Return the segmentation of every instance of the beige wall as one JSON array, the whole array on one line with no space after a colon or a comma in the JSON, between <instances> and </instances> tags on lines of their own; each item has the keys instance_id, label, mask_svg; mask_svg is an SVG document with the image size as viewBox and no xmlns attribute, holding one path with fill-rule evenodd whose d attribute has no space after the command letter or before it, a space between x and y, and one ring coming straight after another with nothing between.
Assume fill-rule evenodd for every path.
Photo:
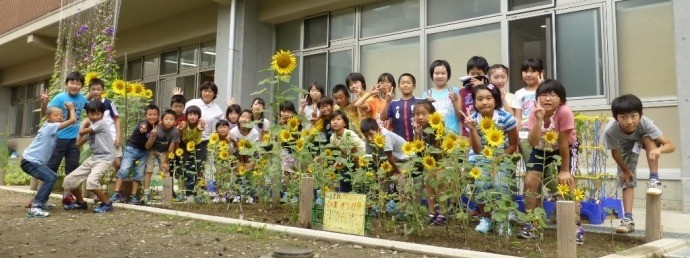
<instances>
[{"instance_id":1,"label":"beige wall","mask_svg":"<svg viewBox=\"0 0 690 258\"><path fill-rule=\"evenodd\" d=\"M2 86L9 86L36 80L49 78L53 71L54 63L54 58L53 54L45 56L32 60L28 62L6 68L2 72ZM33 48L33 46L28 46L28 48Z\"/></svg>"},{"instance_id":2,"label":"beige wall","mask_svg":"<svg viewBox=\"0 0 690 258\"><path fill-rule=\"evenodd\" d=\"M320 13L342 9L358 5L374 2L378 0L260 0L259 5L259 21L272 24L276 24L293 20Z\"/></svg>"}]
</instances>

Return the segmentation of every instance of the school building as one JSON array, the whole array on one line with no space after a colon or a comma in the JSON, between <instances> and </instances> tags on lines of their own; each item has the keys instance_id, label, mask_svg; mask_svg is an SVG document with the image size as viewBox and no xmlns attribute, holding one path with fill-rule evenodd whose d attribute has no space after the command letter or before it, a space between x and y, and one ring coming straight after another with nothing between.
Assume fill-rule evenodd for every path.
<instances>
[{"instance_id":1,"label":"school building","mask_svg":"<svg viewBox=\"0 0 690 258\"><path fill-rule=\"evenodd\" d=\"M546 77L559 79L568 89L568 104L575 110L588 114L610 115L609 103L618 95L632 93L641 97L645 106L644 115L651 117L677 147L675 153L661 156L660 175L665 186L662 198L664 209L690 211L690 114L690 56L690 1L682 0L250 0L120 0L115 48L124 77L129 80L139 80L155 91L156 105L168 107L172 87L182 87L188 98L198 97L197 88L202 81L213 80L221 88L216 102L223 107L228 96L236 97L242 106L248 106L253 98L250 94L263 88L256 84L267 75L258 72L268 67L272 54L278 49L290 50L298 56L298 67L291 78L291 84L303 86L315 81L323 82L329 90L353 71L363 72L369 85L374 85L380 73L389 72L396 76L404 72L412 73L417 79L417 94L431 85L428 66L435 59L447 59L452 66L451 85L459 85L458 78L464 75L466 60L473 55L485 56L491 64L500 63L510 66L510 83L512 92L522 87L520 64L525 58L534 57L545 61ZM0 111L0 124L9 131L10 139L21 151L32 139L38 129L40 100L39 93L47 84L53 71L56 39L58 35L60 20L98 5L99 0L0 0ZM641 157L638 172L640 180L646 180L648 173L645 159ZM644 186L636 194L636 205L644 206ZM609 170L615 174L615 164L609 159Z\"/></svg>"}]
</instances>

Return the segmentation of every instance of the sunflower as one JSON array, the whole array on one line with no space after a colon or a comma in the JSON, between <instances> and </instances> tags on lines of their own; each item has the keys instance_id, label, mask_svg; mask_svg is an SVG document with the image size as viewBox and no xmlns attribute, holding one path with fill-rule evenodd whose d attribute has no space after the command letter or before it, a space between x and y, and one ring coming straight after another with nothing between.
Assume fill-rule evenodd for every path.
<instances>
[{"instance_id":1,"label":"sunflower","mask_svg":"<svg viewBox=\"0 0 690 258\"><path fill-rule=\"evenodd\" d=\"M488 146L485 146L483 150L482 149L482 153L486 158L490 158L489 159L493 157L494 153L492 148Z\"/></svg>"},{"instance_id":2,"label":"sunflower","mask_svg":"<svg viewBox=\"0 0 690 258\"><path fill-rule=\"evenodd\" d=\"M153 97L153 93L151 89L146 89L142 94L142 96L146 98L147 99L151 99Z\"/></svg>"},{"instance_id":3,"label":"sunflower","mask_svg":"<svg viewBox=\"0 0 690 258\"><path fill-rule=\"evenodd\" d=\"M495 127L493 127L489 129L485 131L484 130L485 134L484 136L486 141L489 146L496 147L500 147L504 145L505 139L504 133L499 129Z\"/></svg>"},{"instance_id":4,"label":"sunflower","mask_svg":"<svg viewBox=\"0 0 690 258\"><path fill-rule=\"evenodd\" d=\"M484 117L479 121L478 125L480 130L485 131L495 127L495 125L491 117Z\"/></svg>"},{"instance_id":5,"label":"sunflower","mask_svg":"<svg viewBox=\"0 0 690 258\"><path fill-rule=\"evenodd\" d=\"M373 143L378 149L383 148L383 147L385 143L385 139L383 135L379 133L380 134L376 134L373 138Z\"/></svg>"},{"instance_id":6,"label":"sunflower","mask_svg":"<svg viewBox=\"0 0 690 258\"><path fill-rule=\"evenodd\" d=\"M432 169L436 167L436 161L432 156L428 155L427 155L423 157L422 162L425 169Z\"/></svg>"},{"instance_id":7,"label":"sunflower","mask_svg":"<svg viewBox=\"0 0 690 258\"><path fill-rule=\"evenodd\" d=\"M413 142L414 148L414 150L417 152L421 152L425 150L426 145L424 141L420 140L416 140Z\"/></svg>"},{"instance_id":8,"label":"sunflower","mask_svg":"<svg viewBox=\"0 0 690 258\"><path fill-rule=\"evenodd\" d=\"M186 144L186 150L190 152L194 151L195 149L195 145L197 144L193 141L191 141Z\"/></svg>"},{"instance_id":9,"label":"sunflower","mask_svg":"<svg viewBox=\"0 0 690 258\"><path fill-rule=\"evenodd\" d=\"M228 144L225 140L221 140L220 142L219 140L219 149L223 150L227 150Z\"/></svg>"},{"instance_id":10,"label":"sunflower","mask_svg":"<svg viewBox=\"0 0 690 258\"><path fill-rule=\"evenodd\" d=\"M474 179L476 180L477 179L481 176L481 169L478 167L473 167L469 172L469 176Z\"/></svg>"},{"instance_id":11,"label":"sunflower","mask_svg":"<svg viewBox=\"0 0 690 258\"><path fill-rule=\"evenodd\" d=\"M331 171L331 172L328 173L328 177L332 180L336 179L337 176L336 173Z\"/></svg>"},{"instance_id":12,"label":"sunflower","mask_svg":"<svg viewBox=\"0 0 690 258\"><path fill-rule=\"evenodd\" d=\"M99 78L99 77L98 73L94 72L90 72L85 75L85 80L84 84L88 86L91 80L94 79Z\"/></svg>"},{"instance_id":13,"label":"sunflower","mask_svg":"<svg viewBox=\"0 0 690 258\"><path fill-rule=\"evenodd\" d=\"M177 157L181 157L183 155L184 151L182 148L178 148L175 150L175 154Z\"/></svg>"},{"instance_id":14,"label":"sunflower","mask_svg":"<svg viewBox=\"0 0 690 258\"><path fill-rule=\"evenodd\" d=\"M374 176L374 172L372 171L369 171L365 172L365 175L369 178L373 178Z\"/></svg>"},{"instance_id":15,"label":"sunflower","mask_svg":"<svg viewBox=\"0 0 690 258\"><path fill-rule=\"evenodd\" d=\"M443 118L441 114L439 113L434 113L428 116L428 121L431 126L434 127L441 125L443 121Z\"/></svg>"},{"instance_id":16,"label":"sunflower","mask_svg":"<svg viewBox=\"0 0 690 258\"><path fill-rule=\"evenodd\" d=\"M573 193L573 199L576 201L580 201L584 199L585 198L585 194L584 190L580 188L576 188L575 190L574 188L572 195Z\"/></svg>"},{"instance_id":17,"label":"sunflower","mask_svg":"<svg viewBox=\"0 0 690 258\"><path fill-rule=\"evenodd\" d=\"M448 153L452 152L455 148L457 146L455 141L453 141L448 138L445 138L442 143L441 148L443 152Z\"/></svg>"},{"instance_id":18,"label":"sunflower","mask_svg":"<svg viewBox=\"0 0 690 258\"><path fill-rule=\"evenodd\" d=\"M328 186L324 186L323 189L324 192L330 192L331 190Z\"/></svg>"},{"instance_id":19,"label":"sunflower","mask_svg":"<svg viewBox=\"0 0 690 258\"><path fill-rule=\"evenodd\" d=\"M570 187L568 185L564 184L559 184L557 187L557 194L564 196L565 195L569 193Z\"/></svg>"},{"instance_id":20,"label":"sunflower","mask_svg":"<svg viewBox=\"0 0 690 258\"><path fill-rule=\"evenodd\" d=\"M324 123L325 123L323 119L320 119L316 121L313 126L312 129L314 129L318 131L323 131L324 127Z\"/></svg>"},{"instance_id":21,"label":"sunflower","mask_svg":"<svg viewBox=\"0 0 690 258\"><path fill-rule=\"evenodd\" d=\"M446 138L444 139L449 140L450 140L454 142L458 140L459 139L458 135L451 131L446 134Z\"/></svg>"},{"instance_id":22,"label":"sunflower","mask_svg":"<svg viewBox=\"0 0 690 258\"><path fill-rule=\"evenodd\" d=\"M393 169L392 165L387 161L383 161L385 162L382 162L380 168L386 172L391 172Z\"/></svg>"},{"instance_id":23,"label":"sunflower","mask_svg":"<svg viewBox=\"0 0 690 258\"><path fill-rule=\"evenodd\" d=\"M298 130L299 128L300 122L298 118L293 116L287 120L287 124L290 130L290 131L294 132Z\"/></svg>"},{"instance_id":24,"label":"sunflower","mask_svg":"<svg viewBox=\"0 0 690 258\"><path fill-rule=\"evenodd\" d=\"M368 166L369 164L369 160L366 158L362 156L361 155L358 159L358 167L363 168Z\"/></svg>"},{"instance_id":25,"label":"sunflower","mask_svg":"<svg viewBox=\"0 0 690 258\"><path fill-rule=\"evenodd\" d=\"M210 133L209 140L209 144L216 144L218 142L219 138L219 137L218 133L212 133L211 135Z\"/></svg>"},{"instance_id":26,"label":"sunflower","mask_svg":"<svg viewBox=\"0 0 690 258\"><path fill-rule=\"evenodd\" d=\"M280 131L279 137L282 143L283 142L288 142L292 140L292 133L288 130L283 129L283 130Z\"/></svg>"},{"instance_id":27,"label":"sunflower","mask_svg":"<svg viewBox=\"0 0 690 258\"><path fill-rule=\"evenodd\" d=\"M304 147L305 145L305 141L301 138L299 138L296 142L295 148L297 151L301 151Z\"/></svg>"},{"instance_id":28,"label":"sunflower","mask_svg":"<svg viewBox=\"0 0 690 258\"><path fill-rule=\"evenodd\" d=\"M245 139L240 139L238 143L238 147L239 151L241 151L245 149L250 149L252 147L251 142Z\"/></svg>"},{"instance_id":29,"label":"sunflower","mask_svg":"<svg viewBox=\"0 0 690 258\"><path fill-rule=\"evenodd\" d=\"M443 124L439 124L441 125L431 127L435 129L435 140L440 140L445 133L445 126Z\"/></svg>"},{"instance_id":30,"label":"sunflower","mask_svg":"<svg viewBox=\"0 0 690 258\"><path fill-rule=\"evenodd\" d=\"M167 156L169 160L170 159L173 159L175 157L175 153L173 152L169 152Z\"/></svg>"},{"instance_id":31,"label":"sunflower","mask_svg":"<svg viewBox=\"0 0 690 258\"><path fill-rule=\"evenodd\" d=\"M264 133L266 134L262 134L262 136L260 137L262 137L261 141L265 143L268 143L270 141L271 137L270 133Z\"/></svg>"},{"instance_id":32,"label":"sunflower","mask_svg":"<svg viewBox=\"0 0 690 258\"><path fill-rule=\"evenodd\" d=\"M130 84L132 88L132 89L131 93L136 96L142 96L142 94L145 90L145 88L143 84L139 82L134 82Z\"/></svg>"},{"instance_id":33,"label":"sunflower","mask_svg":"<svg viewBox=\"0 0 690 258\"><path fill-rule=\"evenodd\" d=\"M115 80L111 85L111 86L113 93L120 95L124 95L126 91L126 82L122 80L118 79L119 80Z\"/></svg>"},{"instance_id":34,"label":"sunflower","mask_svg":"<svg viewBox=\"0 0 690 258\"><path fill-rule=\"evenodd\" d=\"M246 167L243 165L241 165L237 167L237 173L239 176L243 176L246 172Z\"/></svg>"},{"instance_id":35,"label":"sunflower","mask_svg":"<svg viewBox=\"0 0 690 258\"><path fill-rule=\"evenodd\" d=\"M331 155L332 157L332 150L327 148L327 149L324 150L324 153L325 155L330 157Z\"/></svg>"},{"instance_id":36,"label":"sunflower","mask_svg":"<svg viewBox=\"0 0 690 258\"><path fill-rule=\"evenodd\" d=\"M203 180L199 180L198 185L201 189L202 188L205 187L206 183L205 180L201 179Z\"/></svg>"},{"instance_id":37,"label":"sunflower","mask_svg":"<svg viewBox=\"0 0 690 258\"><path fill-rule=\"evenodd\" d=\"M553 130L549 130L542 136L545 142L550 144L553 145L557 142L558 137L558 133L557 132Z\"/></svg>"},{"instance_id":38,"label":"sunflower","mask_svg":"<svg viewBox=\"0 0 690 258\"><path fill-rule=\"evenodd\" d=\"M459 146L461 150L468 150L470 146L470 143L468 139L466 138L462 138L460 139L459 140Z\"/></svg>"},{"instance_id":39,"label":"sunflower","mask_svg":"<svg viewBox=\"0 0 690 258\"><path fill-rule=\"evenodd\" d=\"M218 153L218 157L222 160L227 160L229 157L229 152L227 150L223 150Z\"/></svg>"},{"instance_id":40,"label":"sunflower","mask_svg":"<svg viewBox=\"0 0 690 258\"><path fill-rule=\"evenodd\" d=\"M413 155L415 152L415 147L413 143L411 142L405 142L402 146L401 148L404 153L404 154L409 155Z\"/></svg>"},{"instance_id":41,"label":"sunflower","mask_svg":"<svg viewBox=\"0 0 690 258\"><path fill-rule=\"evenodd\" d=\"M271 67L274 71L280 75L289 75L296 67L296 59L294 55L288 50L288 51L279 50L272 58Z\"/></svg>"}]
</instances>

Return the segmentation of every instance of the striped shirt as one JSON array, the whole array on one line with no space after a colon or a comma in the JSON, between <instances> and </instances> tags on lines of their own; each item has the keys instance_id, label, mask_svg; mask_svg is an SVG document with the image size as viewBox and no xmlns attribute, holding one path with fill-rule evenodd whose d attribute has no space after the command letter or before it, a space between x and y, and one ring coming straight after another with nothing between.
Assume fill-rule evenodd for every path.
<instances>
[{"instance_id":1,"label":"striped shirt","mask_svg":"<svg viewBox=\"0 0 690 258\"><path fill-rule=\"evenodd\" d=\"M504 146L501 148L504 148L509 145L507 134L507 131L514 129L517 125L516 121L513 115L506 111L502 109L495 109L492 118L497 128L504 132L505 140ZM476 112L469 116L475 121L479 122L483 117L480 112ZM480 137L482 146L484 146L487 144L483 134L482 130L477 130ZM471 148L470 151L470 157L476 155Z\"/></svg>"}]
</instances>

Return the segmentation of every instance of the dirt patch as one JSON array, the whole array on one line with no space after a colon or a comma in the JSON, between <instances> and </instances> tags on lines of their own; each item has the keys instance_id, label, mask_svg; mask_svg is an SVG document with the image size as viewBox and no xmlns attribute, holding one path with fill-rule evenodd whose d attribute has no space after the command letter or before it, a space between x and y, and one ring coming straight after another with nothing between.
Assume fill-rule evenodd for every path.
<instances>
[{"instance_id":1,"label":"dirt patch","mask_svg":"<svg viewBox=\"0 0 690 258\"><path fill-rule=\"evenodd\" d=\"M90 207L88 211L65 211L60 208L52 209L50 217L39 219L26 218L24 205L31 195L0 190L0 234L0 257L154 257L257 257L270 254L277 249L289 247L297 247L310 249L319 257L421 257L419 255L346 244L339 244L291 236L266 230L198 221L171 216L164 216L116 208L115 212L104 214L93 214ZM57 199L50 202L56 203Z\"/></svg>"}]
</instances>

